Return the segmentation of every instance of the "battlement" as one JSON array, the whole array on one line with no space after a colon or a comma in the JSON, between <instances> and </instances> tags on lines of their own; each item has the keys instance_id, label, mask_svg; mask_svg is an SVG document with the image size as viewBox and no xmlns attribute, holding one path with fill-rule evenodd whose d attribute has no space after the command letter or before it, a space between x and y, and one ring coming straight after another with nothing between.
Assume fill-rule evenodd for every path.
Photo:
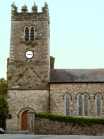
<instances>
[{"instance_id":1,"label":"battlement","mask_svg":"<svg viewBox=\"0 0 104 139\"><path fill-rule=\"evenodd\" d=\"M34 3L34 4L31 9L31 12L28 11L28 7L25 5L24 4L21 8L21 10L19 13L18 8L15 4L14 2L11 6L12 7L11 10L11 14L12 12L11 16L12 16L11 20L20 20L18 21L23 20L24 20L24 18L28 20L31 20L36 19L34 20L38 19L39 21L39 19L43 20L47 20L49 16L48 4L46 2L44 5L41 9L42 9L40 13L38 10L38 6Z\"/></svg>"}]
</instances>

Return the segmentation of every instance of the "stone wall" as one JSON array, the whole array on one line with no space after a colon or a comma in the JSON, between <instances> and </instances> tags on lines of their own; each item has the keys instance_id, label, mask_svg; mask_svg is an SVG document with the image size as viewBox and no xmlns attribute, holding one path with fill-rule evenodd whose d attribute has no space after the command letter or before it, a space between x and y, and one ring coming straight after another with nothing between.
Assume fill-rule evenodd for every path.
<instances>
[{"instance_id":1,"label":"stone wall","mask_svg":"<svg viewBox=\"0 0 104 139\"><path fill-rule=\"evenodd\" d=\"M104 135L104 125L98 124L87 126L89 125L81 125L73 123L68 123L62 122L52 121L47 119L43 119L37 118L35 120L35 126L34 133L37 134L50 134L65 135Z\"/></svg>"},{"instance_id":2,"label":"stone wall","mask_svg":"<svg viewBox=\"0 0 104 139\"><path fill-rule=\"evenodd\" d=\"M102 103L101 112L99 116L103 117L104 115L104 83L66 83L60 84L56 83L58 84L51 84L50 87L50 109L51 113L61 114L64 115L65 113L64 114L65 109L64 104L64 98L65 94L69 94L71 97L70 101L70 105L71 115L77 115L77 109L78 105L77 103L77 99L76 99L79 94L85 94L83 93L87 94L89 99L88 98L89 104L88 116L95 116L93 117L97 116L96 111L96 109L95 98L97 94L101 95L101 101ZM84 114L83 116L85 116Z\"/></svg>"},{"instance_id":3,"label":"stone wall","mask_svg":"<svg viewBox=\"0 0 104 139\"><path fill-rule=\"evenodd\" d=\"M8 93L8 98L9 112L11 115L11 119L8 119L7 122L7 130L10 131L16 131L21 130L21 113L27 110L33 110L34 114L36 112L47 112L49 108L48 107L48 102L49 104L48 100L49 94L47 90L9 90Z\"/></svg>"}]
</instances>

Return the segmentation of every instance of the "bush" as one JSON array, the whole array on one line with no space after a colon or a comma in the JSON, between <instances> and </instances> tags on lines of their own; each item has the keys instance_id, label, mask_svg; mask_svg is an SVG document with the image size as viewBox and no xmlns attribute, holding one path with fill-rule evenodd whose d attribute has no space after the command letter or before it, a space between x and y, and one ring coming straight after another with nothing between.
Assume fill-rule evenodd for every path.
<instances>
[{"instance_id":1,"label":"bush","mask_svg":"<svg viewBox=\"0 0 104 139\"><path fill-rule=\"evenodd\" d=\"M36 113L36 115L35 113L36 117L49 119L49 120L62 122L71 123L83 125L87 125L98 124L104 124L104 119L98 118L88 118L80 117L66 116L57 115L48 113Z\"/></svg>"},{"instance_id":2,"label":"bush","mask_svg":"<svg viewBox=\"0 0 104 139\"><path fill-rule=\"evenodd\" d=\"M4 79L0 79L0 127L4 128L5 130L6 126L6 119L8 115L8 104L6 98L7 100L7 81Z\"/></svg>"},{"instance_id":3,"label":"bush","mask_svg":"<svg viewBox=\"0 0 104 139\"><path fill-rule=\"evenodd\" d=\"M7 81L4 79L0 79L0 95L6 95L7 93Z\"/></svg>"}]
</instances>

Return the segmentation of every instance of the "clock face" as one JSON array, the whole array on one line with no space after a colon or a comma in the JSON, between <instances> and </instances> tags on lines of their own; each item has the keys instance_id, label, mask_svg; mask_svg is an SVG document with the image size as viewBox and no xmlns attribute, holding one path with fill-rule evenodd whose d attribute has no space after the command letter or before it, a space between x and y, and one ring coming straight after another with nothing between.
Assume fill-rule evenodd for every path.
<instances>
[{"instance_id":1,"label":"clock face","mask_svg":"<svg viewBox=\"0 0 104 139\"><path fill-rule=\"evenodd\" d=\"M30 50L26 52L26 58L31 59L33 56L33 51L30 51Z\"/></svg>"}]
</instances>

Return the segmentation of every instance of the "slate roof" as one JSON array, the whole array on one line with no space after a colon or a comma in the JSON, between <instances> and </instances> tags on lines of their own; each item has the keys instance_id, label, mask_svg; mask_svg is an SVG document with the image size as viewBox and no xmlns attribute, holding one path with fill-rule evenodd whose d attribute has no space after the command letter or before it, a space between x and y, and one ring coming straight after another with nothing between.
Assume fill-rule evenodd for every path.
<instances>
[{"instance_id":1,"label":"slate roof","mask_svg":"<svg viewBox=\"0 0 104 139\"><path fill-rule=\"evenodd\" d=\"M86 82L92 82L90 83L97 82L104 82L104 69L52 69L50 72L50 83L68 83L72 82L70 83L74 82L72 83L76 82L74 83L79 82L83 82L81 83Z\"/></svg>"}]
</instances>

